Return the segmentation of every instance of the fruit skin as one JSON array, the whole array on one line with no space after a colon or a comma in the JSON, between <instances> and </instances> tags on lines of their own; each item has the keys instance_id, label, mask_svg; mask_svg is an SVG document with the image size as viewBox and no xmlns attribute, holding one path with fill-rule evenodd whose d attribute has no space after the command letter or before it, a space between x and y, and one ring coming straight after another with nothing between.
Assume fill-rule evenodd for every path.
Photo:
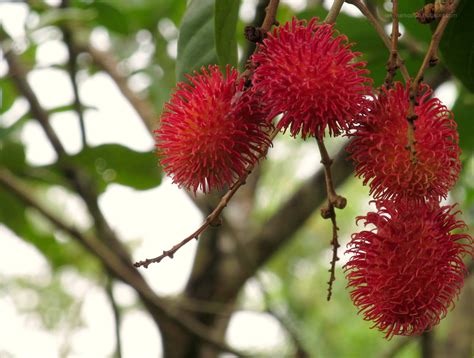
<instances>
[{"instance_id":1,"label":"fruit skin","mask_svg":"<svg viewBox=\"0 0 474 358\"><path fill-rule=\"evenodd\" d=\"M238 78L238 71L227 66L224 76L216 65L202 68L200 72L196 72L191 76L187 76L189 83L183 82L179 83L169 102L165 104L159 128L155 131L157 151L165 172L173 178L173 182L195 193L199 190L205 192L230 186L237 178L243 175L249 166L255 163L271 144L267 133L269 126L265 120L259 104L249 91L244 91L244 80Z\"/></svg>"},{"instance_id":2,"label":"fruit skin","mask_svg":"<svg viewBox=\"0 0 474 358\"><path fill-rule=\"evenodd\" d=\"M414 121L415 157L408 148L408 125L407 117L410 101L409 83L405 86L398 81L392 89L382 88L369 114L358 121L354 126L350 136L354 138L347 149L356 165L355 172L356 176L363 178L364 185L370 183L370 193L376 199L439 201L446 196L457 180L461 169L459 139L453 113L436 98L430 98L432 91L427 85L422 85L419 95L416 99L415 114L419 117Z\"/></svg>"},{"instance_id":3,"label":"fruit skin","mask_svg":"<svg viewBox=\"0 0 474 358\"><path fill-rule=\"evenodd\" d=\"M459 233L459 229L465 229L465 224L456 218L454 206L440 206L436 204L426 204L414 203L402 205L388 201L377 201L377 212L369 212L366 216L357 218L373 228L353 234L346 253L352 255L344 268L352 301L366 320L374 322L374 326L385 333L386 339L396 335L417 335L432 328L446 315L449 308L453 306L462 286L467 270L462 257L468 254L472 259L473 252L472 238L464 233Z\"/></svg>"},{"instance_id":4,"label":"fruit skin","mask_svg":"<svg viewBox=\"0 0 474 358\"><path fill-rule=\"evenodd\" d=\"M284 130L289 129L292 136L323 138L326 127L330 135L336 136L349 128L349 124L356 118L366 113L372 102L366 97L372 93L371 85L372 80L364 76L370 72L365 67L367 63L355 60L361 53L351 51L352 44L348 43L347 37L337 34L332 25L319 23L317 18L307 21L294 19L290 22L275 28L265 39L251 59L254 70L252 83L255 90L266 104L269 122L281 113L277 127Z\"/></svg>"}]
</instances>

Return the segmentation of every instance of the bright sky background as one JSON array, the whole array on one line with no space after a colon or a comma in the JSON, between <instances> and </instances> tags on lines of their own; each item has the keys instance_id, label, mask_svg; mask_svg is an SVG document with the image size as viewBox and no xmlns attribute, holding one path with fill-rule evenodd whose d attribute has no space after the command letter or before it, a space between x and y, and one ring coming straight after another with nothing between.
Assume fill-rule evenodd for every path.
<instances>
[{"instance_id":1,"label":"bright sky background","mask_svg":"<svg viewBox=\"0 0 474 358\"><path fill-rule=\"evenodd\" d=\"M0 294L0 358L6 350L17 357L57 357L66 339L72 343L72 352L68 357L108 357L114 350L114 332L112 311L103 289L84 279L71 270L61 273L60 280L74 296L85 299L80 313L86 326L67 336L62 332L47 332L34 316L18 313L12 298L7 294ZM140 246L132 252L135 259L141 259L160 252L191 232L201 223L201 215L184 193L166 179L159 188L141 192L113 184L100 198L100 205L113 228L124 241L142 239ZM112 81L105 74L99 73L80 82L80 95L84 104L96 107L97 111L86 111L87 138L90 144L118 143L140 151L153 151L153 142L134 111L121 95ZM46 283L51 279L51 273L45 260L37 251L0 224L0 276L27 276ZM266 348L277 346L285 339L284 334L274 319L264 314L241 312L233 317L228 332L229 343L239 348ZM124 315L121 330L124 358L158 357L161 350L159 333L153 321L141 310L132 310ZM179 252L174 260L166 260L142 272L156 292L166 295L176 294L182 289L189 274L196 245L194 241ZM66 74L56 69L42 69L31 72L28 79L46 109L72 102L72 89ZM40 165L52 163L56 156L38 124L32 121L24 127L21 137L27 148L27 158L30 163ZM77 120L71 112L53 115L52 124L69 153L76 153L81 147ZM27 6L21 4L0 4L0 20L12 37L22 40ZM48 198L59 203L78 226L87 227L88 218L81 202L57 187L48 192ZM64 62L68 56L65 47L59 40L51 40L39 46L37 54L38 64L44 66ZM304 179L316 170L313 147L303 154L297 174ZM118 282L113 289L118 302L128 306L137 300L133 290ZM19 99L10 110L1 117L2 124L7 125L27 110L27 104ZM448 106L452 106L455 96L454 84L445 84L436 93ZM107 47L107 33L99 30L93 36L96 46ZM254 9L255 0L244 0L240 16L252 18L248 12ZM250 282L245 288L246 296L258 301L259 295ZM270 153L270 159L285 151L284 143L277 143ZM305 7L306 0L286 0L296 8ZM146 61L148 54L144 51L135 55L134 61ZM0 61L0 76L5 75L6 65ZM133 86L141 87L144 79L136 78ZM24 302L35 301L34 295L25 295ZM37 36L49 35L41 32Z\"/></svg>"}]
</instances>

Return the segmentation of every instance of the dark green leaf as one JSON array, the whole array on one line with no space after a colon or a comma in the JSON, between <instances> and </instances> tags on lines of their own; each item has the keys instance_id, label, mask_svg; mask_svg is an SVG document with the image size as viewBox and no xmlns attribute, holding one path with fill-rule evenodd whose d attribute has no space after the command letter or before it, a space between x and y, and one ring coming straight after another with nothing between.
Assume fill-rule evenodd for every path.
<instances>
[{"instance_id":1,"label":"dark green leaf","mask_svg":"<svg viewBox=\"0 0 474 358\"><path fill-rule=\"evenodd\" d=\"M109 30L126 36L129 32L128 19L119 9L108 2L102 1L95 1L90 4L88 8L96 11L97 15L96 20L98 24L104 26Z\"/></svg>"},{"instance_id":2,"label":"dark green leaf","mask_svg":"<svg viewBox=\"0 0 474 358\"><path fill-rule=\"evenodd\" d=\"M215 10L214 14L215 18L214 28L216 48L219 64L223 67L229 64L236 67L237 61L237 54L236 31L239 10L240 0L219 0L215 2Z\"/></svg>"},{"instance_id":3,"label":"dark green leaf","mask_svg":"<svg viewBox=\"0 0 474 358\"><path fill-rule=\"evenodd\" d=\"M193 0L186 10L182 20L178 42L178 54L176 66L176 77L179 82L185 79L184 74L193 72L203 66L210 64L215 64L218 62L214 38L214 0Z\"/></svg>"},{"instance_id":4,"label":"dark green leaf","mask_svg":"<svg viewBox=\"0 0 474 358\"><path fill-rule=\"evenodd\" d=\"M24 171L25 165L25 154L23 145L19 143L11 141L5 141L0 144L0 166L5 167L16 173Z\"/></svg>"}]
</instances>

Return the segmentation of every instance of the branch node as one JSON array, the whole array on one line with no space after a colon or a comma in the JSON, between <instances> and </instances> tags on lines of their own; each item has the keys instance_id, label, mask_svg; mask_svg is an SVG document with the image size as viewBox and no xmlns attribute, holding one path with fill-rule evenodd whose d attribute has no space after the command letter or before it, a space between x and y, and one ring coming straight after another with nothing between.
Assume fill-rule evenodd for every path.
<instances>
[{"instance_id":1,"label":"branch node","mask_svg":"<svg viewBox=\"0 0 474 358\"><path fill-rule=\"evenodd\" d=\"M321 216L325 219L330 219L332 215L333 211L333 209L330 205L326 204L326 205L322 207L320 211L321 211Z\"/></svg>"},{"instance_id":2,"label":"branch node","mask_svg":"<svg viewBox=\"0 0 474 358\"><path fill-rule=\"evenodd\" d=\"M439 58L435 55L431 57L429 61L429 66L432 67L436 66L438 64L439 60Z\"/></svg>"},{"instance_id":3,"label":"branch node","mask_svg":"<svg viewBox=\"0 0 474 358\"><path fill-rule=\"evenodd\" d=\"M246 39L250 42L255 43L261 43L265 37L266 35L266 31L260 27L257 27L249 25L245 27L244 31L244 35Z\"/></svg>"},{"instance_id":4,"label":"branch node","mask_svg":"<svg viewBox=\"0 0 474 358\"><path fill-rule=\"evenodd\" d=\"M347 199L345 197L338 195L336 195L336 197L332 199L332 205L335 205L333 206L339 209L342 209L346 207L347 203Z\"/></svg>"}]
</instances>

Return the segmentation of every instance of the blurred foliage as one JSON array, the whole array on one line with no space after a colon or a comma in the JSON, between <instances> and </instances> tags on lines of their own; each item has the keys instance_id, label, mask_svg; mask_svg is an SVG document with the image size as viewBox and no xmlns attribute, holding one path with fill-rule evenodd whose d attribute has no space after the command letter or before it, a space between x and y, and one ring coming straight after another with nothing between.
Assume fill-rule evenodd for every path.
<instances>
[{"instance_id":1,"label":"blurred foliage","mask_svg":"<svg viewBox=\"0 0 474 358\"><path fill-rule=\"evenodd\" d=\"M175 79L183 80L185 74L208 64L236 64L248 45L244 40L242 30L246 24L238 15L243 1L233 0L96 0L92 1L72 0L68 9L51 8L42 0L32 0L24 38L16 39L15 49L30 72L42 69L37 62L37 49L51 40L45 31L54 29L53 34L60 33L58 26L71 26L77 41L88 42L100 30L108 36L110 50L119 62L121 71L128 76L142 75L148 80L138 95L149 99L158 114L175 84ZM328 276L330 226L316 212L291 242L264 269L274 280L268 288L271 300L280 307L296 326L306 348L316 357L374 357L396 345L398 340L388 342L359 317L347 294L342 271L339 265L332 301L326 302L326 283ZM61 236L28 210L10 193L0 189L0 222L24 241L34 246L48 261L52 274L51 282L41 287L31 279L2 277L2 291L15 286L17 290L28 290L37 296L37 304L27 310L40 314L45 329L56 329L62 313L81 303L65 291L58 278L66 267L96 280L103 275L99 264L75 243ZM461 199L467 222L474 218L473 153L474 147L474 98L472 94L474 74L472 54L474 48L472 20L474 1L462 0L460 15L451 22L441 47L443 58L459 89L453 110L459 126L466 170L456 192ZM50 189L59 187L71 195L75 195L62 176L58 162L37 166L27 160L22 132L32 118L14 107L22 101L8 74L0 78L2 94L1 114L7 116L9 121L0 121L0 164L22 178L36 195L45 196ZM115 183L138 190L150 189L160 185L162 176L152 149L148 152L137 152L118 143L95 146L87 146L67 159L90 176L98 193L106 192L108 184ZM278 139L268 161L264 162L252 225L257 226L272 214L278 207L308 176L307 166L316 168L319 160L315 144L293 139L286 135ZM388 52L370 24L349 5L352 11L340 14L335 27L346 36L368 64L375 86L383 83ZM400 20L405 31L400 39L400 50L410 74L414 76L428 47L431 36L430 27L417 22L412 14L423 5L423 0L400 1ZM347 208L338 215L342 244L346 242L355 229L354 217L368 211L368 190L352 178L340 190L350 200ZM296 16L300 18L325 17L327 10L316 1L308 1L308 5L298 11L282 2L277 18L282 23ZM86 56L78 61L81 81L99 71ZM390 20L387 0L368 1L387 26ZM414 342L405 347L397 357L419 357L418 345ZM70 102L49 110L49 113L75 112ZM49 208L60 215L66 216L59 203L48 201ZM332 154L343 142L339 139L329 143ZM133 57L146 54L146 60L134 65ZM52 65L65 74L66 63ZM447 321L442 321L441 330L448 331ZM257 1L245 1L253 6Z\"/></svg>"}]
</instances>

